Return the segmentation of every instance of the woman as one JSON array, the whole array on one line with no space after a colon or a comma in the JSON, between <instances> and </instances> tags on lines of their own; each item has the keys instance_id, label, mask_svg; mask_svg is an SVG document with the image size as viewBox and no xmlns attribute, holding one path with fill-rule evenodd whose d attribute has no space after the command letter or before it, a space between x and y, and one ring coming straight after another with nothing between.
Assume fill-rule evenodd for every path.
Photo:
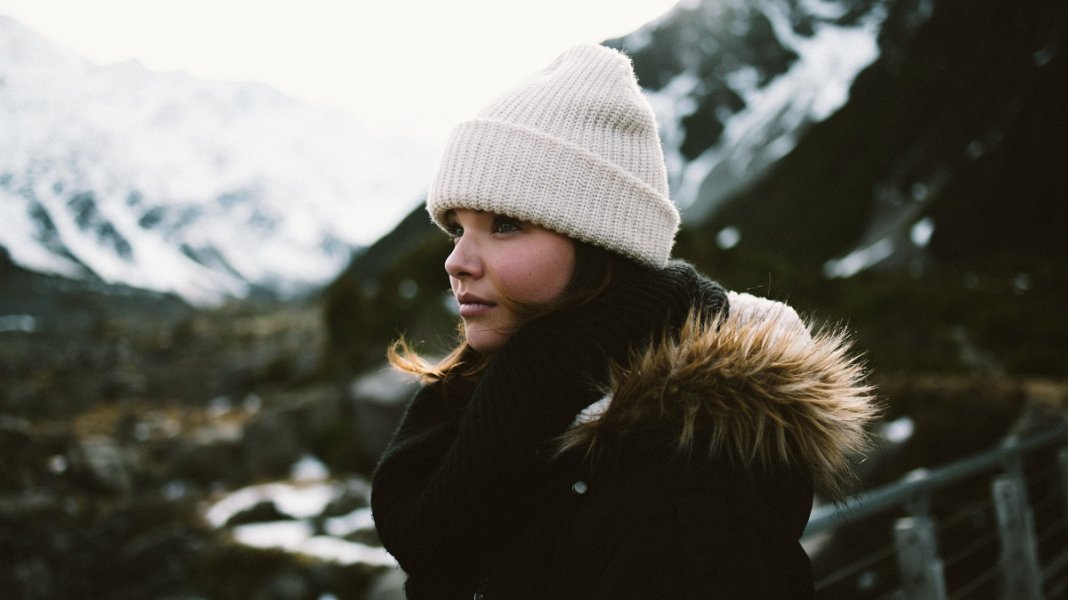
<instances>
[{"instance_id":1,"label":"woman","mask_svg":"<svg viewBox=\"0 0 1068 600\"><path fill-rule=\"evenodd\" d=\"M680 217L670 200L655 121L626 56L603 46L576 46L453 132L428 197L427 211L455 243L445 265L463 324L463 342L443 361L430 365L401 342L391 351L392 364L424 379L374 476L372 506L381 540L407 573L408 598L776 598L813 596L809 562L798 542L810 512L814 486L836 495L848 477L849 455L862 449L873 408L859 368L848 356L840 335L811 334L793 310L779 303L727 292L683 262L668 260Z\"/></svg>"}]
</instances>

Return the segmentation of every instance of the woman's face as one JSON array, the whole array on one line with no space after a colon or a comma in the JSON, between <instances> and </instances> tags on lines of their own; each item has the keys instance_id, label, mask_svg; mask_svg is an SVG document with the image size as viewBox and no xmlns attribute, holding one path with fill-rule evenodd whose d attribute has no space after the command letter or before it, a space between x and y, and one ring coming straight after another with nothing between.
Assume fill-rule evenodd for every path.
<instances>
[{"instance_id":1,"label":"woman's face","mask_svg":"<svg viewBox=\"0 0 1068 600\"><path fill-rule=\"evenodd\" d=\"M445 262L452 290L457 300L468 344L478 352L488 353L500 348L521 324L520 316L506 306L509 300L522 305L537 305L552 302L561 296L571 279L575 263L575 245L568 237L544 228L495 213L466 209L455 209L448 212L446 222L455 246Z\"/></svg>"}]
</instances>

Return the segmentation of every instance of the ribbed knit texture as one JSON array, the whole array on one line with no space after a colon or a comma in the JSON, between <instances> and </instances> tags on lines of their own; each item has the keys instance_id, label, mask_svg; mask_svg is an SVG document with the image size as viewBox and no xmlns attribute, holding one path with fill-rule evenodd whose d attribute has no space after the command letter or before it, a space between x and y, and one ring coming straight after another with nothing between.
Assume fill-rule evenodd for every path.
<instances>
[{"instance_id":1,"label":"ribbed knit texture","mask_svg":"<svg viewBox=\"0 0 1068 600\"><path fill-rule=\"evenodd\" d=\"M522 84L501 96L472 120L460 124L453 131L428 194L427 209L434 221L444 228L445 213L452 208L470 208L494 212L531 222L576 239L613 250L648 266L663 267L668 261L680 217L669 197L665 165L654 115L639 87L629 57L605 46L588 44L574 47Z\"/></svg>"}]
</instances>

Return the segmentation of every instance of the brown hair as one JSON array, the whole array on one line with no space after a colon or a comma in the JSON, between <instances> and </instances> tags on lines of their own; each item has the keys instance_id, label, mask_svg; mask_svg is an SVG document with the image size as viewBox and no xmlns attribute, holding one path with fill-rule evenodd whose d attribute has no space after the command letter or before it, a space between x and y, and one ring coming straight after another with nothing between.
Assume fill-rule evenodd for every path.
<instances>
[{"instance_id":1,"label":"brown hair","mask_svg":"<svg viewBox=\"0 0 1068 600\"><path fill-rule=\"evenodd\" d=\"M560 310L579 306L595 298L607 288L613 279L628 271L639 267L632 261L618 254L588 243L575 240L575 268L562 296L547 304L525 304L506 297L501 302L526 321ZM487 357L471 348L463 336L462 323L458 329L459 344L443 358L436 362L432 362L419 355L403 336L392 343L386 354L391 366L403 372L415 375L425 384L439 381L446 382L455 379L470 379L476 377L485 366Z\"/></svg>"}]
</instances>

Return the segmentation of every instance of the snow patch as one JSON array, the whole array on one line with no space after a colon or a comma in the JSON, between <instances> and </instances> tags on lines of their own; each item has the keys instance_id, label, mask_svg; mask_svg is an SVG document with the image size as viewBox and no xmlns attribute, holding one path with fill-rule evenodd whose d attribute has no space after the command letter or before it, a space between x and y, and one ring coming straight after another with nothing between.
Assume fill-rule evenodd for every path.
<instances>
[{"instance_id":1,"label":"snow patch","mask_svg":"<svg viewBox=\"0 0 1068 600\"><path fill-rule=\"evenodd\" d=\"M886 423L882 426L881 431L883 437L892 443L897 444L902 444L912 437L914 430L914 423L912 419L906 416L902 416L892 421Z\"/></svg>"},{"instance_id":2,"label":"snow patch","mask_svg":"<svg viewBox=\"0 0 1068 600\"><path fill-rule=\"evenodd\" d=\"M370 508L362 508L343 516L326 519L324 523L324 531L333 536L342 537L349 535L357 531L365 529L370 529L374 527L373 516Z\"/></svg>"},{"instance_id":3,"label":"snow patch","mask_svg":"<svg viewBox=\"0 0 1068 600\"><path fill-rule=\"evenodd\" d=\"M934 231L934 223L932 219L928 217L920 220L910 229L910 239L916 246L922 248L926 247Z\"/></svg>"},{"instance_id":4,"label":"snow patch","mask_svg":"<svg viewBox=\"0 0 1068 600\"><path fill-rule=\"evenodd\" d=\"M280 549L288 552L301 554L345 565L356 564L391 567L397 566L396 560L384 549L346 540L325 536L315 536L309 523L297 521L284 521L242 525L234 528L232 532L233 538L242 544L253 547Z\"/></svg>"},{"instance_id":5,"label":"snow patch","mask_svg":"<svg viewBox=\"0 0 1068 600\"><path fill-rule=\"evenodd\" d=\"M716 235L715 240L717 247L724 250L730 249L736 246L741 241L741 232L735 227L729 226L720 230Z\"/></svg>"},{"instance_id":6,"label":"snow patch","mask_svg":"<svg viewBox=\"0 0 1068 600\"><path fill-rule=\"evenodd\" d=\"M296 485L285 483L268 483L243 488L228 495L211 506L205 515L210 524L216 527L221 527L233 516L242 511L247 510L264 501L272 501L280 511L295 518L307 518L321 513L331 499L335 497L336 487L329 483L319 483L307 485Z\"/></svg>"},{"instance_id":7,"label":"snow patch","mask_svg":"<svg viewBox=\"0 0 1068 600\"><path fill-rule=\"evenodd\" d=\"M1032 279L1028 274L1020 272L1013 276L1012 285L1014 292L1018 293L1022 293L1030 290L1032 286Z\"/></svg>"},{"instance_id":8,"label":"snow patch","mask_svg":"<svg viewBox=\"0 0 1068 600\"><path fill-rule=\"evenodd\" d=\"M32 315L19 314L17 315L0 315L0 333L7 332L22 332L31 333L37 330L37 321Z\"/></svg>"},{"instance_id":9,"label":"snow patch","mask_svg":"<svg viewBox=\"0 0 1068 600\"><path fill-rule=\"evenodd\" d=\"M674 77L658 91L645 94L656 117L668 174L677 173L685 173L685 161L679 151L685 138L686 132L681 120L692 114L698 107L693 95L702 81L691 71L683 71ZM673 194L678 204L681 192L677 189Z\"/></svg>"},{"instance_id":10,"label":"snow patch","mask_svg":"<svg viewBox=\"0 0 1068 600\"><path fill-rule=\"evenodd\" d=\"M855 251L840 259L834 259L826 261L823 268L824 275L829 278L848 278L874 265L891 256L894 251L894 244L890 239L884 238L874 243Z\"/></svg>"},{"instance_id":11,"label":"snow patch","mask_svg":"<svg viewBox=\"0 0 1068 600\"><path fill-rule=\"evenodd\" d=\"M40 224L31 217L28 205L23 198L0 188L0 223L4 223L0 230L0 245L6 249L13 262L27 269L39 272L74 278L84 276L84 269L76 263L49 249L43 241L39 232Z\"/></svg>"},{"instance_id":12,"label":"snow patch","mask_svg":"<svg viewBox=\"0 0 1068 600\"><path fill-rule=\"evenodd\" d=\"M290 479L299 482L307 482L305 483L324 481L329 477L330 473L325 464L312 455L305 455L292 465L290 471Z\"/></svg>"},{"instance_id":13,"label":"snow patch","mask_svg":"<svg viewBox=\"0 0 1068 600\"><path fill-rule=\"evenodd\" d=\"M230 528L230 533L238 543L257 548L273 548L343 564L365 564L375 566L396 567L396 560L382 548L343 539L360 531L373 531L374 523L370 508L359 508L345 515L323 518L320 530L313 526L313 521L320 518L330 502L356 485L356 491L367 498L371 492L365 481L354 479L346 482L330 481L319 478L327 469L312 457L304 457L294 465L293 471L298 477L296 481L271 483L247 487L232 492L210 506L205 513L206 520L216 528L222 528L235 515L264 502L272 502L279 511L294 519L244 524ZM300 482L301 477L315 479L314 483Z\"/></svg>"}]
</instances>

